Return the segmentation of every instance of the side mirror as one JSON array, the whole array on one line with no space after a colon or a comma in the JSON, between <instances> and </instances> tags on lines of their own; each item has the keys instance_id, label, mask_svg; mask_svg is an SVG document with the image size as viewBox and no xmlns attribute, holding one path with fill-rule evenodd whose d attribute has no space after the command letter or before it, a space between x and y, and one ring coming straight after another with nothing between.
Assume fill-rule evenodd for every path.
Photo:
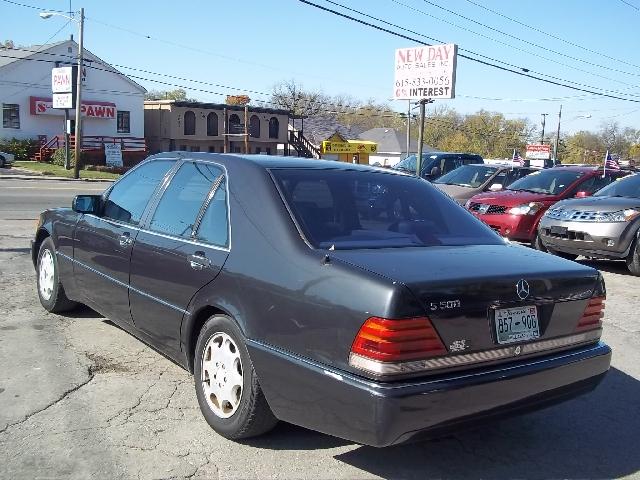
<instances>
[{"instance_id":1,"label":"side mirror","mask_svg":"<svg viewBox=\"0 0 640 480\"><path fill-rule=\"evenodd\" d=\"M583 198L591 196L591 193L586 191L579 191L575 194L575 198Z\"/></svg>"},{"instance_id":2,"label":"side mirror","mask_svg":"<svg viewBox=\"0 0 640 480\"><path fill-rule=\"evenodd\" d=\"M72 210L75 212L85 214L97 214L99 211L101 196L99 195L78 195L73 198L72 204Z\"/></svg>"},{"instance_id":3,"label":"side mirror","mask_svg":"<svg viewBox=\"0 0 640 480\"><path fill-rule=\"evenodd\" d=\"M498 183L494 183L489 187L489 191L499 191L503 189L503 188L502 184Z\"/></svg>"}]
</instances>

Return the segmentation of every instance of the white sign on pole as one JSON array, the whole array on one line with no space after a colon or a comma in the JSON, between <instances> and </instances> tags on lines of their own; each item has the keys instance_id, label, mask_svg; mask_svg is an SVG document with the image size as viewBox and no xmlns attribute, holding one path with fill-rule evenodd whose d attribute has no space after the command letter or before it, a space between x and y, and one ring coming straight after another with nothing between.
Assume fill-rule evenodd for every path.
<instances>
[{"instance_id":1,"label":"white sign on pole","mask_svg":"<svg viewBox=\"0 0 640 480\"><path fill-rule=\"evenodd\" d=\"M528 144L526 147L526 158L528 159L547 160L551 158L551 146L547 144Z\"/></svg>"},{"instance_id":2,"label":"white sign on pole","mask_svg":"<svg viewBox=\"0 0 640 480\"><path fill-rule=\"evenodd\" d=\"M450 99L455 98L455 81L457 58L457 44L452 44L436 45L397 49L395 53L395 68L394 99L420 99L425 98L438 99Z\"/></svg>"},{"instance_id":3,"label":"white sign on pole","mask_svg":"<svg viewBox=\"0 0 640 480\"><path fill-rule=\"evenodd\" d=\"M106 143L104 144L106 163L107 166L116 167L122 167L123 165L121 146L121 143Z\"/></svg>"},{"instance_id":4,"label":"white sign on pole","mask_svg":"<svg viewBox=\"0 0 640 480\"><path fill-rule=\"evenodd\" d=\"M74 97L72 93L53 93L52 106L55 109L74 109Z\"/></svg>"},{"instance_id":5,"label":"white sign on pole","mask_svg":"<svg viewBox=\"0 0 640 480\"><path fill-rule=\"evenodd\" d=\"M68 93L73 91L73 69L70 65L69 67L60 67L52 69L52 93Z\"/></svg>"}]
</instances>

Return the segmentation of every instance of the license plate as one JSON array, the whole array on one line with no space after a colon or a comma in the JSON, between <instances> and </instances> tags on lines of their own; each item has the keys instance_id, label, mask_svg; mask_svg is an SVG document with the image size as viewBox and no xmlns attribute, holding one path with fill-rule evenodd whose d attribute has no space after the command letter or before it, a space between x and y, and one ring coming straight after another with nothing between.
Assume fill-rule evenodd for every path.
<instances>
[{"instance_id":1,"label":"license plate","mask_svg":"<svg viewBox=\"0 0 640 480\"><path fill-rule=\"evenodd\" d=\"M539 338L539 325L536 306L525 306L502 309L496 309L494 318L498 344L504 344L525 341Z\"/></svg>"},{"instance_id":2,"label":"license plate","mask_svg":"<svg viewBox=\"0 0 640 480\"><path fill-rule=\"evenodd\" d=\"M550 227L550 231L552 234L565 236L567 235L568 227L556 226L555 225Z\"/></svg>"}]
</instances>

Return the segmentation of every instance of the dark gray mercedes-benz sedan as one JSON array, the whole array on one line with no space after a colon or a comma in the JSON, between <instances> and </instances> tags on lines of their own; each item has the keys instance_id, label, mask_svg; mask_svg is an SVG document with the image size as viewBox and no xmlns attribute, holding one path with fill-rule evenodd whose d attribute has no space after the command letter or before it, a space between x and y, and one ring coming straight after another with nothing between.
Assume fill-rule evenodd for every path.
<instances>
[{"instance_id":1,"label":"dark gray mercedes-benz sedan","mask_svg":"<svg viewBox=\"0 0 640 480\"><path fill-rule=\"evenodd\" d=\"M40 302L50 312L63 312L83 302L193 373L197 398L207 423L226 438L239 439L267 432L279 419L367 445L384 446L442 433L471 424L546 406L594 389L609 369L611 349L600 341L605 293L604 281L597 270L530 249L509 244L428 182L405 174L351 164L280 157L173 152L155 155L128 172L101 196L76 196L72 207L45 211L40 218L32 248ZM376 190L381 211L371 216L369 201L360 193Z\"/></svg>"}]
</instances>

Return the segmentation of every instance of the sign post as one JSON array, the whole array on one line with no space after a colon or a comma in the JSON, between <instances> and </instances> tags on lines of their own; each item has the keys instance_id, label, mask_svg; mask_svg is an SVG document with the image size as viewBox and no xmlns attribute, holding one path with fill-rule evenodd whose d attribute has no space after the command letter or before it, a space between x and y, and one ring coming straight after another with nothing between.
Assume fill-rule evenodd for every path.
<instances>
[{"instance_id":1,"label":"sign post","mask_svg":"<svg viewBox=\"0 0 640 480\"><path fill-rule=\"evenodd\" d=\"M423 145L423 134L425 118L425 105L432 102L436 99L450 99L455 98L455 86L457 59L457 44L445 44L397 49L395 53L395 67L394 90L393 99L398 100L418 100L420 105L420 126L418 144L418 152L416 166L416 175L420 177L421 172Z\"/></svg>"},{"instance_id":2,"label":"sign post","mask_svg":"<svg viewBox=\"0 0 640 480\"><path fill-rule=\"evenodd\" d=\"M70 167L69 134L68 129L69 109L75 108L75 103L77 67L68 66L53 68L51 77L52 85L52 109L64 109L64 127L65 149L65 169L69 171Z\"/></svg>"}]
</instances>

